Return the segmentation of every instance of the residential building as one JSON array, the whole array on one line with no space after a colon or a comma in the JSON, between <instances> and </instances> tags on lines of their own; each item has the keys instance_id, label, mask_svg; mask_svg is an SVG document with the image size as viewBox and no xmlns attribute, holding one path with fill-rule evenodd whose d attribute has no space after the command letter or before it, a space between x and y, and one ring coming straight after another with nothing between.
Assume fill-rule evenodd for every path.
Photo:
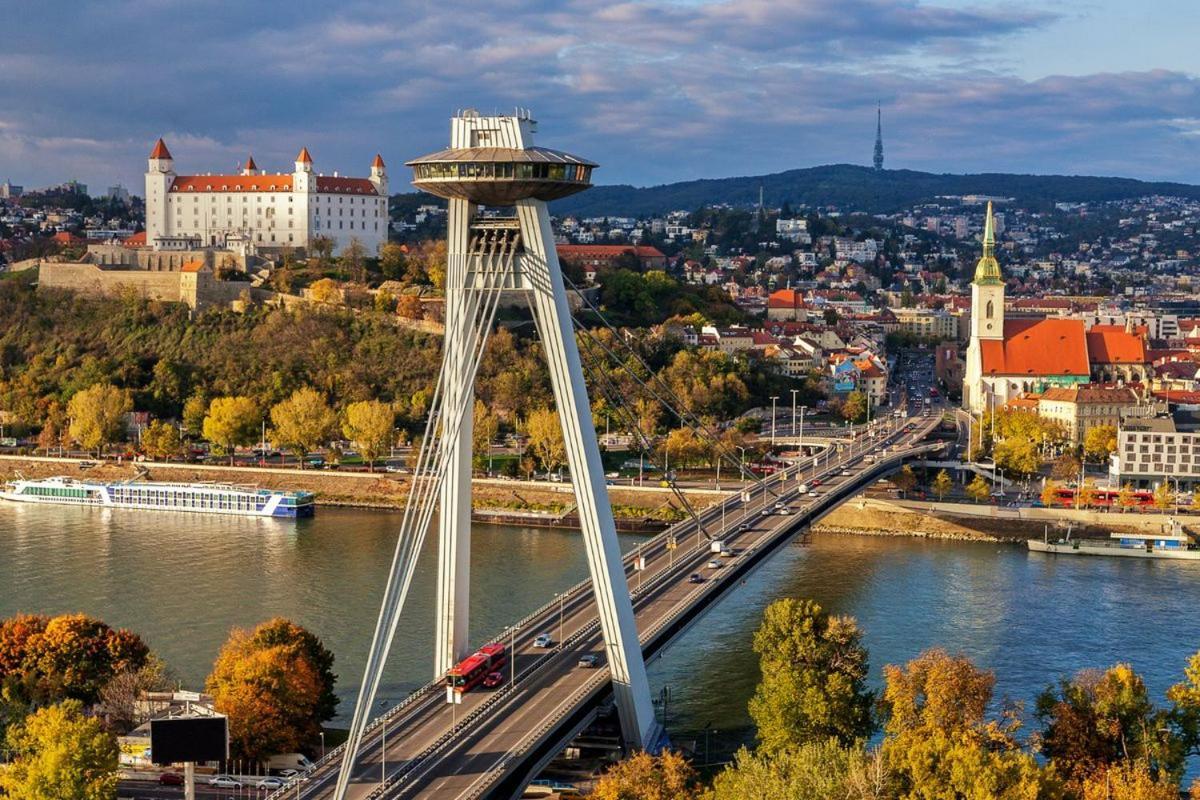
<instances>
[{"instance_id":1,"label":"residential building","mask_svg":"<svg viewBox=\"0 0 1200 800\"><path fill-rule=\"evenodd\" d=\"M1118 431L1118 447L1110 462L1110 474L1114 482L1123 485L1128 483L1137 488L1152 488L1167 479L1183 490L1191 490L1200 484L1200 432L1187 432L1178 430L1174 420L1168 416L1126 420Z\"/></svg>"},{"instance_id":2,"label":"residential building","mask_svg":"<svg viewBox=\"0 0 1200 800\"><path fill-rule=\"evenodd\" d=\"M1082 444L1089 430L1095 427L1106 426L1117 428L1124 417L1145 416L1143 410L1147 408L1132 389L1123 387L1108 387L1087 385L1046 389L1037 399L1037 412L1041 417L1058 422L1062 425L1070 441L1076 444Z\"/></svg>"}]
</instances>

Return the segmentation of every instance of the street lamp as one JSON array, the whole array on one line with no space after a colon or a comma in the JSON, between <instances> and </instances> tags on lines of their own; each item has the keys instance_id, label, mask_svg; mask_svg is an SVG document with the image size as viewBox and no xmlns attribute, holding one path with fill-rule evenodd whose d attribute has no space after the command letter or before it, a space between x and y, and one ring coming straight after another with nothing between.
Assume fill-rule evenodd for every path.
<instances>
[{"instance_id":1,"label":"street lamp","mask_svg":"<svg viewBox=\"0 0 1200 800\"><path fill-rule=\"evenodd\" d=\"M556 596L560 599L559 630L559 635L558 637L560 646L562 645L564 638L563 634L564 626L564 612L566 592L556 593Z\"/></svg>"},{"instance_id":2,"label":"street lamp","mask_svg":"<svg viewBox=\"0 0 1200 800\"><path fill-rule=\"evenodd\" d=\"M770 398L772 402L771 425L771 446L774 447L776 440L776 429L775 425L776 417L776 401L779 399L778 396L771 396Z\"/></svg>"},{"instance_id":3,"label":"street lamp","mask_svg":"<svg viewBox=\"0 0 1200 800\"><path fill-rule=\"evenodd\" d=\"M797 424L797 395L799 390L795 389L791 389L792 399L792 415L791 432L792 436L796 436Z\"/></svg>"}]
</instances>

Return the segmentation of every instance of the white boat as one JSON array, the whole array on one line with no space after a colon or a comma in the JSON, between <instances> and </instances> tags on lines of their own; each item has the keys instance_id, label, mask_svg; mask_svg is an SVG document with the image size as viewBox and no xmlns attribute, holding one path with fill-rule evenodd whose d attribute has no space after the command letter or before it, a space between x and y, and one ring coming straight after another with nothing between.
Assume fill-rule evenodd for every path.
<instances>
[{"instance_id":1,"label":"white boat","mask_svg":"<svg viewBox=\"0 0 1200 800\"><path fill-rule=\"evenodd\" d=\"M314 496L311 492L270 490L249 486L214 483L181 483L146 481L110 482L59 477L32 480L20 478L5 484L0 492L0 498L14 502L76 505L100 507L290 518L313 516Z\"/></svg>"},{"instance_id":2,"label":"white boat","mask_svg":"<svg viewBox=\"0 0 1200 800\"><path fill-rule=\"evenodd\" d=\"M1159 532L1135 533L1112 533L1109 540L1072 538L1069 527L1065 537L1052 541L1046 531L1043 540L1027 539L1028 551L1068 555L1085 555L1188 560L1200 560L1200 551L1174 518L1165 522Z\"/></svg>"}]
</instances>

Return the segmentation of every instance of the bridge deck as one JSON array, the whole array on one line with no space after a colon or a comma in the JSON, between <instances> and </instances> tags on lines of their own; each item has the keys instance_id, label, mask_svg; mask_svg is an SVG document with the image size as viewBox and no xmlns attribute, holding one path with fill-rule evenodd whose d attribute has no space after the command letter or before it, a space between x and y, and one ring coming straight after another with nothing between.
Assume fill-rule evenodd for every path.
<instances>
[{"instance_id":1,"label":"bridge deck","mask_svg":"<svg viewBox=\"0 0 1200 800\"><path fill-rule=\"evenodd\" d=\"M442 688L431 683L388 714L386 725L376 721L363 742L348 798L470 798L487 796L505 786L504 797L526 776L529 760L548 748L560 749L581 718L580 713L607 692L608 668L582 669L575 665L584 653L605 654L588 581L574 588L562 605L561 626L563 642L559 642L560 608L553 602L522 621L516 639L516 682L494 691L482 690L466 693L460 706L448 705ZM937 415L893 421L874 438L863 437L839 456L814 457L770 480L770 492L756 492L747 504L738 494L725 502L727 532L724 538L736 553L721 569L708 569L708 542L691 519L650 540L639 550L647 565L641 576L633 569L636 552L625 557L641 642L651 658L792 535L839 505L902 460L928 451L933 446L920 444L941 418ZM272 797L331 799L340 759L335 751L299 786L287 787ZM700 516L707 529L716 535L722 511L717 505ZM819 496L796 496L800 481L822 480ZM557 645L549 651L532 648L533 639L543 632L553 635ZM761 513L778 502L786 503L791 514ZM688 582L693 571L705 575L702 583ZM665 545L673 534L679 545L672 553Z\"/></svg>"}]
</instances>

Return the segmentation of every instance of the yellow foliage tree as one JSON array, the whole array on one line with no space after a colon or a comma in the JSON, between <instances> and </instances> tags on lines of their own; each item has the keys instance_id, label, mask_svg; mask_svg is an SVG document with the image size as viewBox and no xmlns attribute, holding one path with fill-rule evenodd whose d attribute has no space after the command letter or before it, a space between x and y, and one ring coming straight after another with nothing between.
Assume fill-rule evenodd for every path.
<instances>
[{"instance_id":1,"label":"yellow foliage tree","mask_svg":"<svg viewBox=\"0 0 1200 800\"><path fill-rule=\"evenodd\" d=\"M315 303L330 304L341 304L342 300L342 292L337 282L330 278L322 278L312 283L309 287L309 296Z\"/></svg>"},{"instance_id":2,"label":"yellow foliage tree","mask_svg":"<svg viewBox=\"0 0 1200 800\"><path fill-rule=\"evenodd\" d=\"M302 468L304 456L329 438L336 427L337 417L320 393L309 387L303 387L293 392L289 398L273 406L270 413L272 424L272 437L274 441L290 448L301 461Z\"/></svg>"},{"instance_id":3,"label":"yellow foliage tree","mask_svg":"<svg viewBox=\"0 0 1200 800\"><path fill-rule=\"evenodd\" d=\"M657 757L642 751L614 765L598 781L591 796L597 800L697 800L700 796L694 771L685 759L677 753L667 750Z\"/></svg>"},{"instance_id":4,"label":"yellow foliage tree","mask_svg":"<svg viewBox=\"0 0 1200 800\"><path fill-rule=\"evenodd\" d=\"M395 412L389 404L376 400L354 402L346 407L342 427L343 434L353 443L362 457L367 460L372 470L374 462L382 454L389 449L394 439Z\"/></svg>"},{"instance_id":5,"label":"yellow foliage tree","mask_svg":"<svg viewBox=\"0 0 1200 800\"><path fill-rule=\"evenodd\" d=\"M142 431L141 440L143 449L150 458L160 459L179 455L182 447L182 440L177 427L162 420L154 420Z\"/></svg>"},{"instance_id":6,"label":"yellow foliage tree","mask_svg":"<svg viewBox=\"0 0 1200 800\"><path fill-rule=\"evenodd\" d=\"M9 731L7 740L10 762L0 766L0 795L22 800L110 800L116 797L118 774L118 751L115 739L103 730L98 720L84 716L81 702L71 700L39 709Z\"/></svg>"},{"instance_id":7,"label":"yellow foliage tree","mask_svg":"<svg viewBox=\"0 0 1200 800\"><path fill-rule=\"evenodd\" d=\"M1084 437L1083 447L1086 458L1097 463L1104 463L1117 448L1117 428L1108 424L1089 428Z\"/></svg>"},{"instance_id":8,"label":"yellow foliage tree","mask_svg":"<svg viewBox=\"0 0 1200 800\"><path fill-rule=\"evenodd\" d=\"M939 500L943 499L953 488L953 482L946 470L942 469L938 473L932 483L931 488L934 494L938 496Z\"/></svg>"},{"instance_id":9,"label":"yellow foliage tree","mask_svg":"<svg viewBox=\"0 0 1200 800\"><path fill-rule=\"evenodd\" d=\"M76 392L68 402L69 435L88 451L95 450L98 454L121 434L124 415L132 410L132 401L128 392L105 382Z\"/></svg>"},{"instance_id":10,"label":"yellow foliage tree","mask_svg":"<svg viewBox=\"0 0 1200 800\"><path fill-rule=\"evenodd\" d=\"M530 447L545 469L551 472L566 462L566 454L562 428L558 415L553 409L543 407L532 411L526 418L524 426L529 442Z\"/></svg>"},{"instance_id":11,"label":"yellow foliage tree","mask_svg":"<svg viewBox=\"0 0 1200 800\"><path fill-rule=\"evenodd\" d=\"M231 465L236 447L253 443L257 437L261 415L256 403L247 396L231 396L213 399L208 408L208 412L203 421L202 429L204 438L214 445L218 452L229 455Z\"/></svg>"},{"instance_id":12,"label":"yellow foliage tree","mask_svg":"<svg viewBox=\"0 0 1200 800\"><path fill-rule=\"evenodd\" d=\"M1167 774L1153 775L1148 764L1143 761L1131 763L1119 763L1106 770L1102 770L1091 776L1084 782L1079 800L1180 800L1179 782Z\"/></svg>"}]
</instances>

